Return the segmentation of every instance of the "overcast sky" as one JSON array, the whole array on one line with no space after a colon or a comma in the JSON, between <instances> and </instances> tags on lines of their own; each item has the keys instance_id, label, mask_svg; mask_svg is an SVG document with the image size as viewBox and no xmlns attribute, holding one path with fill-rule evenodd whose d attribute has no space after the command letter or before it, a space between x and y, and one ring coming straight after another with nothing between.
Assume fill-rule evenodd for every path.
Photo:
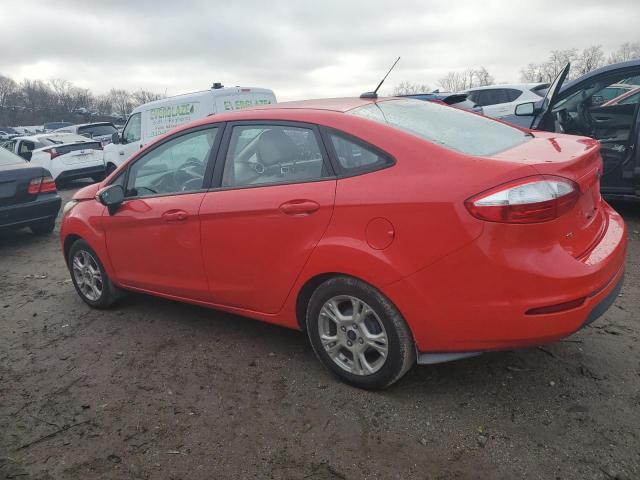
<instances>
[{"instance_id":1,"label":"overcast sky","mask_svg":"<svg viewBox=\"0 0 640 480\"><path fill-rule=\"evenodd\" d=\"M448 71L485 66L498 82L519 81L519 71L529 63L544 61L550 50L599 44L608 52L626 41L639 41L640 0L628 0L442 1L306 0L288 1L266 0L207 1L63 0L31 1L0 0L3 22L0 28L0 72L17 80L63 78L101 94L113 87L132 89L144 88L170 95L208 88L216 80L228 85L271 87L280 100L355 95L373 88L398 54L402 59L385 84L387 93L402 80L425 83L435 88L438 80Z\"/></svg>"}]
</instances>

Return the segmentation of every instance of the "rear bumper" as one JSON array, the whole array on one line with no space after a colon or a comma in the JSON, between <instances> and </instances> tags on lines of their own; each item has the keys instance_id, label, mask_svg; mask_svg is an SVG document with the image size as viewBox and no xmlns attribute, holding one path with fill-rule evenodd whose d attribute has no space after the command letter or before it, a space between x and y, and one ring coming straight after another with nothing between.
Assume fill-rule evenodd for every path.
<instances>
[{"instance_id":1,"label":"rear bumper","mask_svg":"<svg viewBox=\"0 0 640 480\"><path fill-rule=\"evenodd\" d=\"M383 289L384 293L392 300L402 313L411 328L419 352L440 353L476 352L520 348L552 342L572 334L604 313L612 304L622 283L626 250L626 233L624 220L606 203L603 207L608 218L608 225L603 237L584 258L577 259L561 248L540 252L517 251L507 252L494 248L490 241L479 240L433 265ZM526 314L532 309L571 302L577 299L585 299L579 306L552 313Z\"/></svg>"},{"instance_id":2,"label":"rear bumper","mask_svg":"<svg viewBox=\"0 0 640 480\"><path fill-rule=\"evenodd\" d=\"M60 209L61 203L61 199L57 194L42 195L33 201L15 205L0 207L0 228L19 228L43 221L51 220L56 218Z\"/></svg>"},{"instance_id":3,"label":"rear bumper","mask_svg":"<svg viewBox=\"0 0 640 480\"><path fill-rule=\"evenodd\" d=\"M63 181L91 177L98 175L105 175L105 168L104 164L99 166L94 166L81 168L70 170L66 170L62 172L56 177L56 181Z\"/></svg>"}]
</instances>

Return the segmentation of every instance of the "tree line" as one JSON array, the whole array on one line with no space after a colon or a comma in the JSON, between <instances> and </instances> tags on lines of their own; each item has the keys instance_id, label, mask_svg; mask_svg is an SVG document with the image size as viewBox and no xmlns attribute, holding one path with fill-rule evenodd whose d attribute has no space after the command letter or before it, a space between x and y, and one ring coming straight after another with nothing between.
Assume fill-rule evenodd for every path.
<instances>
[{"instance_id":1,"label":"tree line","mask_svg":"<svg viewBox=\"0 0 640 480\"><path fill-rule=\"evenodd\" d=\"M113 88L106 94L96 95L86 88L82 88L65 79L52 79L48 81L26 79L19 83L9 77L0 75L0 126L38 125L53 121L67 121L76 122L99 120L124 120L133 108L145 103L162 98L164 95L142 89L130 92L126 90Z\"/></svg>"},{"instance_id":2,"label":"tree line","mask_svg":"<svg viewBox=\"0 0 640 480\"><path fill-rule=\"evenodd\" d=\"M546 60L540 63L531 63L520 71L520 81L527 83L551 83L566 64L571 62L571 68L568 79L574 79L602 66L636 59L640 59L640 42L625 42L617 50L607 53L603 49L601 45L594 45L580 50L575 48L552 50ZM491 85L495 83L494 77L483 66L477 69L472 68L462 71L455 71L449 72L438 80L437 86L441 91L456 92L475 87ZM393 89L393 95L404 95L432 92L430 85L403 81Z\"/></svg>"}]
</instances>

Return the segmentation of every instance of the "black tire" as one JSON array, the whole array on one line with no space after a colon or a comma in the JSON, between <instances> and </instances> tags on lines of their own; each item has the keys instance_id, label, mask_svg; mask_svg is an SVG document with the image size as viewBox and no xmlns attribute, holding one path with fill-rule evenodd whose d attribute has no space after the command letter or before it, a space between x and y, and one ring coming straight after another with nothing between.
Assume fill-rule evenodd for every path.
<instances>
[{"instance_id":1,"label":"black tire","mask_svg":"<svg viewBox=\"0 0 640 480\"><path fill-rule=\"evenodd\" d=\"M324 366L341 380L355 387L366 389L383 389L396 382L415 364L416 356L415 344L410 330L400 313L390 301L376 289L370 285L352 277L341 276L328 279L316 289L310 298L306 313L307 332L314 351ZM372 310L377 317L366 317L367 322L373 318L376 323L381 323L387 338L387 354L379 369L373 373L355 374L335 362L327 352L321 341L319 320L321 311L326 302L342 296L352 297L362 302ZM355 359L354 354L347 351L343 353ZM377 354L375 350L370 350L369 353ZM361 333L362 337L367 338Z\"/></svg>"},{"instance_id":2,"label":"black tire","mask_svg":"<svg viewBox=\"0 0 640 480\"><path fill-rule=\"evenodd\" d=\"M105 174L99 174L98 175L94 175L90 178L96 183L100 182L105 178Z\"/></svg>"},{"instance_id":3,"label":"black tire","mask_svg":"<svg viewBox=\"0 0 640 480\"><path fill-rule=\"evenodd\" d=\"M82 300L90 306L97 309L106 309L113 305L122 295L122 291L113 284L109 278L98 256L85 240L77 239L72 245L69 251L68 260L68 266L75 289ZM92 257L90 263L94 269L98 268L101 278L100 282L102 287L100 290L100 295L96 298L90 298L85 291L78 283L73 265L75 257L79 255L82 256L82 251Z\"/></svg>"},{"instance_id":4,"label":"black tire","mask_svg":"<svg viewBox=\"0 0 640 480\"><path fill-rule=\"evenodd\" d=\"M47 220L34 224L29 227L33 234L40 235L50 234L54 231L55 227L55 218Z\"/></svg>"},{"instance_id":5,"label":"black tire","mask_svg":"<svg viewBox=\"0 0 640 480\"><path fill-rule=\"evenodd\" d=\"M115 171L117 167L113 164L112 163L108 163L106 167L104 178L105 178L110 175L113 171Z\"/></svg>"}]
</instances>

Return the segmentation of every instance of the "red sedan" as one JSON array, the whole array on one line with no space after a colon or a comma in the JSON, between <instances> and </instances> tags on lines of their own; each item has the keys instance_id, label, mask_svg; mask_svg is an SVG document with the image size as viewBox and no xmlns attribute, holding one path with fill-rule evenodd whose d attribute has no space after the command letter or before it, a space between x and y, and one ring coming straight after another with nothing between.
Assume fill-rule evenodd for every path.
<instances>
[{"instance_id":1,"label":"red sedan","mask_svg":"<svg viewBox=\"0 0 640 480\"><path fill-rule=\"evenodd\" d=\"M173 131L139 151L103 182L80 190L66 206L61 233L63 252L79 296L93 308L106 308L126 289L219 309L305 331L321 362L341 379L360 388L383 388L395 382L415 363L432 363L473 355L483 351L516 348L552 342L575 332L601 315L615 301L622 284L626 242L624 221L599 195L602 166L598 142L587 138L521 130L493 120L431 102L391 99L338 99L285 103L211 117Z\"/></svg>"}]
</instances>

